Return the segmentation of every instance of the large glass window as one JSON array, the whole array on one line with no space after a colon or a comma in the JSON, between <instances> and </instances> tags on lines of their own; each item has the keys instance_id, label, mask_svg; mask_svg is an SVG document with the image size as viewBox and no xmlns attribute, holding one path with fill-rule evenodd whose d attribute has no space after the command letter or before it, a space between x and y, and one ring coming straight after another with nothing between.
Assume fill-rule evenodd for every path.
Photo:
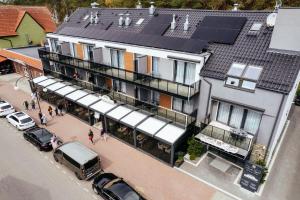
<instances>
[{"instance_id":1,"label":"large glass window","mask_svg":"<svg viewBox=\"0 0 300 200\"><path fill-rule=\"evenodd\" d=\"M121 50L111 49L111 63L113 67L120 68L124 69L124 52Z\"/></svg>"},{"instance_id":2,"label":"large glass window","mask_svg":"<svg viewBox=\"0 0 300 200\"><path fill-rule=\"evenodd\" d=\"M152 57L152 75L156 77L159 77L158 65L159 59L158 57Z\"/></svg>"},{"instance_id":3,"label":"large glass window","mask_svg":"<svg viewBox=\"0 0 300 200\"><path fill-rule=\"evenodd\" d=\"M183 83L189 85L195 82L196 65L197 64L188 62L180 61L175 61L175 81L179 83Z\"/></svg>"},{"instance_id":4,"label":"large glass window","mask_svg":"<svg viewBox=\"0 0 300 200\"><path fill-rule=\"evenodd\" d=\"M113 80L113 88L114 90L119 92L126 93L126 83L118 80Z\"/></svg>"},{"instance_id":5,"label":"large glass window","mask_svg":"<svg viewBox=\"0 0 300 200\"><path fill-rule=\"evenodd\" d=\"M248 132L255 135L258 130L260 123L262 115L262 113L261 112L255 111L250 109L235 105L232 105L228 103L222 102L220 102L219 105L217 117L217 121L221 122L230 126L234 128L243 129Z\"/></svg>"},{"instance_id":6,"label":"large glass window","mask_svg":"<svg viewBox=\"0 0 300 200\"><path fill-rule=\"evenodd\" d=\"M173 97L173 102L172 104L173 110L177 110L176 111L185 113L190 114L194 111L194 106L192 101L189 101L178 98Z\"/></svg>"}]
</instances>

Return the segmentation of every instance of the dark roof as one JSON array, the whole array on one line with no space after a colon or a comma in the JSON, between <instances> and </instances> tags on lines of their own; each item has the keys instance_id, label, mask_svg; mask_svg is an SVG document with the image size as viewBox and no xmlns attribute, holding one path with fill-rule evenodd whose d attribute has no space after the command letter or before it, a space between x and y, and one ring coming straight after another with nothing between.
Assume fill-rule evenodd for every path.
<instances>
[{"instance_id":1,"label":"dark roof","mask_svg":"<svg viewBox=\"0 0 300 200\"><path fill-rule=\"evenodd\" d=\"M39 60L40 58L38 53L38 49L42 47L38 46L32 46L30 47L14 48L9 49L10 51L18 53L29 57L34 58Z\"/></svg>"},{"instance_id":2,"label":"dark roof","mask_svg":"<svg viewBox=\"0 0 300 200\"><path fill-rule=\"evenodd\" d=\"M172 38L184 38L192 41L191 37L205 16L245 17L247 20L236 40L232 45L215 43L209 43L208 49L213 53L201 72L202 76L223 80L225 80L226 74L233 62L239 62L247 64L257 65L264 68L257 84L257 88L269 90L282 93L288 93L291 89L296 79L300 66L300 61L299 57L290 55L278 54L267 52L272 35L273 29L266 27L266 18L272 11L215 11L203 10L181 9L156 9L156 14L176 14L176 18L177 26L175 30L171 30L169 26L162 36L156 36L168 39L173 43ZM68 22L64 22L56 31L57 34L68 35L97 39L102 39L112 41L134 44L129 42L125 38L137 36L143 38L142 30L153 17L148 14L148 9L125 9L79 8L70 17ZM132 21L129 27L118 27L118 21L120 13L124 14L129 13ZM100 21L97 25L93 24L88 25L89 17L83 22L83 18L91 13L98 11ZM247 34L254 22L262 22L263 26L258 34ZM169 48L165 45L158 43L157 48L167 49L171 49L184 52L191 52L181 48L181 45L173 45ZM194 41L197 45L197 52L192 53L200 53L201 50L207 50L203 41ZM183 26L187 13L189 16L190 29L184 33ZM140 42L135 44L142 46L147 46L147 40L138 41ZM140 26L134 25L140 18L144 18L144 22Z\"/></svg>"}]
</instances>

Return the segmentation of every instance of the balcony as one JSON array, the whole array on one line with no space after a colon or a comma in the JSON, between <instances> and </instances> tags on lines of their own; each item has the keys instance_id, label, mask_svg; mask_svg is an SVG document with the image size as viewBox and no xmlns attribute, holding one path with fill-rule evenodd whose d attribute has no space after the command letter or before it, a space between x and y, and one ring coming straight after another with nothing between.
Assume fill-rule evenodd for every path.
<instances>
[{"instance_id":1,"label":"balcony","mask_svg":"<svg viewBox=\"0 0 300 200\"><path fill-rule=\"evenodd\" d=\"M246 158L248 155L252 147L254 139L253 135L252 135L240 130L239 131L228 126L215 121L213 121L208 125L197 135L195 137L201 141L224 151L231 154L235 154L244 158Z\"/></svg>"},{"instance_id":2,"label":"balcony","mask_svg":"<svg viewBox=\"0 0 300 200\"><path fill-rule=\"evenodd\" d=\"M123 103L128 104L140 109L147 111L151 113L165 118L182 127L186 128L196 120L195 115L196 117L196 111L190 115L189 115L172 110L159 106L144 102L132 97L122 93L114 91L109 91L107 88L98 86L92 83L73 78L63 74L49 70L50 69L44 69L45 76L46 75L50 75L61 80L69 82L73 84L92 91L100 93L102 95L107 95L112 99L121 103Z\"/></svg>"},{"instance_id":3,"label":"balcony","mask_svg":"<svg viewBox=\"0 0 300 200\"><path fill-rule=\"evenodd\" d=\"M39 54L41 59L44 59L59 63L71 65L77 68L83 69L87 70L91 72L98 73L103 76L116 79L150 89L155 90L169 94L175 96L186 99L190 98L199 92L199 81L196 82L190 85L188 85L155 77L150 75L138 73L126 70L88 61L87 61L69 56L64 55L57 53L51 52L45 49L39 49Z\"/></svg>"}]
</instances>

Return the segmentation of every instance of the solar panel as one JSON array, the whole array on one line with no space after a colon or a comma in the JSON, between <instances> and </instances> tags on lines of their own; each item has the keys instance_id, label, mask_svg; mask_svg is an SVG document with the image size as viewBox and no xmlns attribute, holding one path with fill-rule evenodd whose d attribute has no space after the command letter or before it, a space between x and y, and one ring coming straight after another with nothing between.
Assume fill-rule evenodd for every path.
<instances>
[{"instance_id":1,"label":"solar panel","mask_svg":"<svg viewBox=\"0 0 300 200\"><path fill-rule=\"evenodd\" d=\"M238 17L210 16L206 16L201 23L197 28L193 34L191 38L205 40L209 42L213 42L227 44L234 44L241 30L246 22L247 18L245 17Z\"/></svg>"},{"instance_id":2,"label":"solar panel","mask_svg":"<svg viewBox=\"0 0 300 200\"><path fill-rule=\"evenodd\" d=\"M166 32L169 27L172 20L173 16L169 14L161 14L157 16L153 16L152 18L146 25L141 32L141 33L145 34L162 35Z\"/></svg>"}]
</instances>

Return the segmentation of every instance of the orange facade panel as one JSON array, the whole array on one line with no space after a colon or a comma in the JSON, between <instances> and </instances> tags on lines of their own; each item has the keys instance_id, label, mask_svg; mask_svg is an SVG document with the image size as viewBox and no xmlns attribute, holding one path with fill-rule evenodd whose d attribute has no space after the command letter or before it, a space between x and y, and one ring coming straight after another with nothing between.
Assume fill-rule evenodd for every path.
<instances>
[{"instance_id":1,"label":"orange facade panel","mask_svg":"<svg viewBox=\"0 0 300 200\"><path fill-rule=\"evenodd\" d=\"M106 85L110 90L112 87L112 79L108 78L105 79Z\"/></svg>"},{"instance_id":2,"label":"orange facade panel","mask_svg":"<svg viewBox=\"0 0 300 200\"><path fill-rule=\"evenodd\" d=\"M172 103L172 97L168 95L161 93L160 94L160 104L159 102L160 106L170 109L171 109Z\"/></svg>"},{"instance_id":3,"label":"orange facade panel","mask_svg":"<svg viewBox=\"0 0 300 200\"><path fill-rule=\"evenodd\" d=\"M77 55L76 56L81 59L84 59L84 57L83 44L76 44L76 51Z\"/></svg>"},{"instance_id":4,"label":"orange facade panel","mask_svg":"<svg viewBox=\"0 0 300 200\"><path fill-rule=\"evenodd\" d=\"M150 74L152 73L152 56L147 56L147 73Z\"/></svg>"},{"instance_id":5,"label":"orange facade panel","mask_svg":"<svg viewBox=\"0 0 300 200\"><path fill-rule=\"evenodd\" d=\"M125 52L124 55L124 61L125 69L130 71L134 71L134 53L129 52Z\"/></svg>"}]
</instances>

